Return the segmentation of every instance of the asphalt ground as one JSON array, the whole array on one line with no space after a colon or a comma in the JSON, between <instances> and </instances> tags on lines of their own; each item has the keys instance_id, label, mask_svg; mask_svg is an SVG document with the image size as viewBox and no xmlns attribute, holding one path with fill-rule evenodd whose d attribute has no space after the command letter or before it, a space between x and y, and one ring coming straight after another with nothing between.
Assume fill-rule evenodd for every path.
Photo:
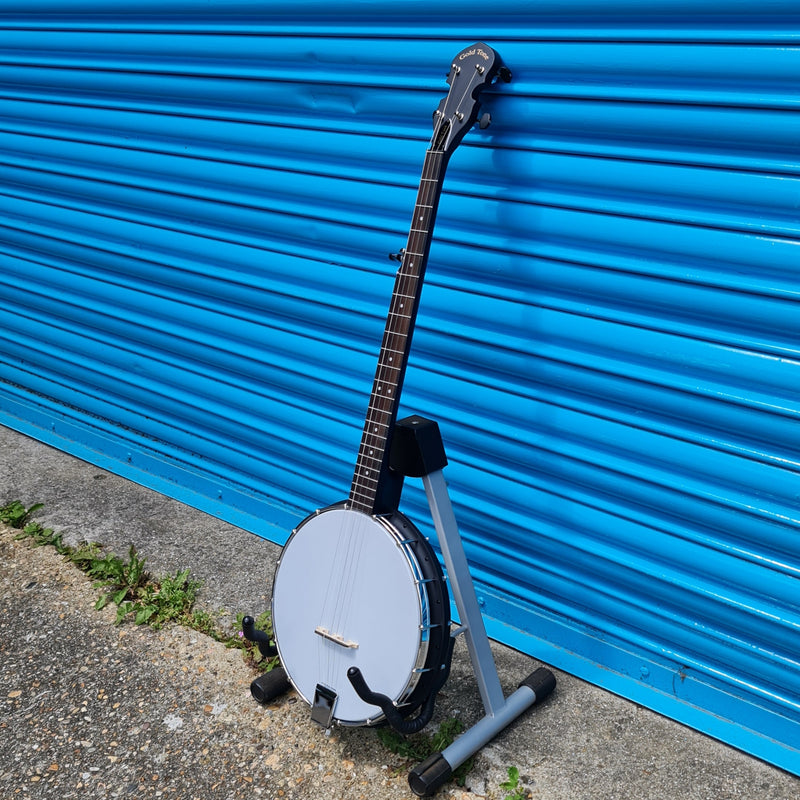
<instances>
[{"instance_id":1,"label":"asphalt ground","mask_svg":"<svg viewBox=\"0 0 800 800\"><path fill-rule=\"evenodd\" d=\"M0 525L0 798L179 798L209 800L240 798L411 798L406 776L411 763L386 749L372 729L335 729L329 736L310 720L307 706L292 692L265 708L251 699L248 686L255 675L238 652L197 633L170 625L159 631L130 624L115 626L113 609L94 610L97 592L83 574L48 547L35 548L14 538L17 532ZM794 800L800 792L799 779L646 709L556 670L558 685L553 695L514 723L479 753L464 785L446 784L439 798L504 798L511 793L500 786L512 766L519 770L522 793L536 800L735 800L743 798ZM226 624L239 612L259 612L266 609L278 548L253 535L6 428L0 427L0 504L17 499L27 506L44 503L35 520L64 534L66 544L95 540L123 557L133 544L156 575L187 569L203 583L199 603ZM464 645L457 645L451 676L441 695L431 728L456 715L468 726L484 714ZM508 694L539 662L495 643L493 652L503 688Z\"/></svg>"}]
</instances>

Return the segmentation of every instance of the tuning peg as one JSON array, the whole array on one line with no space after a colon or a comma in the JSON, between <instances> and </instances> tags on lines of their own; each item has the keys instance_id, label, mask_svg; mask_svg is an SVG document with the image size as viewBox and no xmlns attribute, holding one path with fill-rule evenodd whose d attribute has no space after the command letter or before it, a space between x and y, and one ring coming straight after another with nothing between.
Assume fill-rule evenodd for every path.
<instances>
[{"instance_id":1,"label":"tuning peg","mask_svg":"<svg viewBox=\"0 0 800 800\"><path fill-rule=\"evenodd\" d=\"M484 130L484 129L488 128L491 123L491 115L486 111L480 118L479 125L480 129Z\"/></svg>"},{"instance_id":2,"label":"tuning peg","mask_svg":"<svg viewBox=\"0 0 800 800\"><path fill-rule=\"evenodd\" d=\"M402 262L406 251L405 248L401 248L397 253L390 253L388 257L391 260L395 261Z\"/></svg>"}]
</instances>

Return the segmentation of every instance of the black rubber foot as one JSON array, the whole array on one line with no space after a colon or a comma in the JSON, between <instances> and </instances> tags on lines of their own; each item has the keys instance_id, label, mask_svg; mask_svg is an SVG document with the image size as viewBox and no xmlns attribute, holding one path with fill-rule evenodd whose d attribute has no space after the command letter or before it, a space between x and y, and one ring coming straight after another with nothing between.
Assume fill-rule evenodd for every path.
<instances>
[{"instance_id":1,"label":"black rubber foot","mask_svg":"<svg viewBox=\"0 0 800 800\"><path fill-rule=\"evenodd\" d=\"M441 753L435 753L411 771L408 778L410 787L417 796L429 796L450 779L452 772L450 765Z\"/></svg>"},{"instance_id":2,"label":"black rubber foot","mask_svg":"<svg viewBox=\"0 0 800 800\"><path fill-rule=\"evenodd\" d=\"M289 690L291 686L285 671L282 667L278 666L272 670L262 675L253 681L250 687L251 693L255 700L262 704L267 703Z\"/></svg>"},{"instance_id":3,"label":"black rubber foot","mask_svg":"<svg viewBox=\"0 0 800 800\"><path fill-rule=\"evenodd\" d=\"M526 686L534 691L536 698L536 702L539 703L552 693L556 685L556 679L552 672L544 667L540 667L524 679L518 686Z\"/></svg>"}]
</instances>

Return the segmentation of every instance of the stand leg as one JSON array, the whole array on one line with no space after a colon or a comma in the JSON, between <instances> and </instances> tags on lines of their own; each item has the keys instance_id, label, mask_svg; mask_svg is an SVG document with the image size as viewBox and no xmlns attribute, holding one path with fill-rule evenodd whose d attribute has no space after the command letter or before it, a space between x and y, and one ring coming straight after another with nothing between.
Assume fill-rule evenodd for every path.
<instances>
[{"instance_id":1,"label":"stand leg","mask_svg":"<svg viewBox=\"0 0 800 800\"><path fill-rule=\"evenodd\" d=\"M451 777L452 772L499 733L526 710L549 695L555 686L555 679L551 672L544 668L539 668L522 683L518 689L507 698L497 714L484 716L481 720L459 737L442 752L434 754L409 773L409 784L413 792L419 796L427 796L433 793Z\"/></svg>"},{"instance_id":2,"label":"stand leg","mask_svg":"<svg viewBox=\"0 0 800 800\"><path fill-rule=\"evenodd\" d=\"M465 638L486 713L491 715L503 708L504 699L481 613L443 473L439 470L422 477L434 524L438 533L439 541L448 575L449 583L464 632Z\"/></svg>"},{"instance_id":3,"label":"stand leg","mask_svg":"<svg viewBox=\"0 0 800 800\"><path fill-rule=\"evenodd\" d=\"M451 777L452 772L526 710L549 695L555 687L555 678L549 670L541 667L527 677L508 698L504 698L454 514L442 469L423 475L423 482L447 571L451 590L459 615L486 715L471 728L466 731L441 753L436 753L411 771L408 779L412 791L419 796L431 795Z\"/></svg>"}]
</instances>

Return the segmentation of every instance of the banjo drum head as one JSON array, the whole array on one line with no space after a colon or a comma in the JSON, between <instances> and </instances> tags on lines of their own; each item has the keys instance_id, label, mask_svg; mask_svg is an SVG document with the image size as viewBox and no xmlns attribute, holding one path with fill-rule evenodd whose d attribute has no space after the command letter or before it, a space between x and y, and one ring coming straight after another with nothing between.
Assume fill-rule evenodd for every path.
<instances>
[{"instance_id":1,"label":"banjo drum head","mask_svg":"<svg viewBox=\"0 0 800 800\"><path fill-rule=\"evenodd\" d=\"M383 519L342 507L334 507L310 516L293 532L280 557L274 581L272 607L273 630L282 665L295 688L308 704L312 704L319 685L335 693L332 721L347 725L365 725L384 719L380 709L361 700L345 675L350 667L357 665L370 688L401 704L414 689L427 655L431 619L427 593L416 559L407 546L407 539L422 536L402 515L397 514L403 530Z\"/></svg>"}]
</instances>

